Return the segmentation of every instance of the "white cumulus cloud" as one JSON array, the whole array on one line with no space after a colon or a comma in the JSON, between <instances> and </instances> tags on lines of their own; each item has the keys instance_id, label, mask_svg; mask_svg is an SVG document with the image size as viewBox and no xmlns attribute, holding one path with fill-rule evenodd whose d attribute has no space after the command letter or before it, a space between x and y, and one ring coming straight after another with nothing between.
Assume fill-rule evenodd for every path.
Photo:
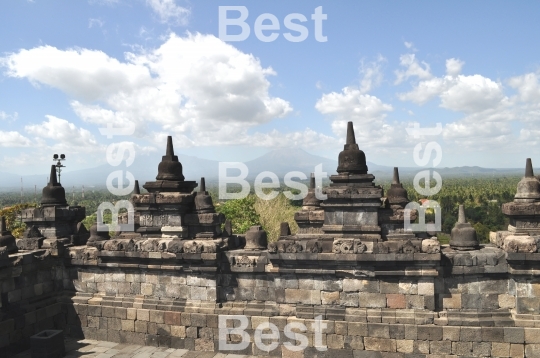
<instances>
[{"instance_id":1,"label":"white cumulus cloud","mask_svg":"<svg viewBox=\"0 0 540 358\"><path fill-rule=\"evenodd\" d=\"M22 135L16 131L0 131L0 147L28 147L32 145L32 142L26 137Z\"/></svg>"},{"instance_id":2,"label":"white cumulus cloud","mask_svg":"<svg viewBox=\"0 0 540 358\"><path fill-rule=\"evenodd\" d=\"M36 85L43 84L59 89L71 95L88 101L101 100L114 93L123 93L128 92L138 87L151 84L152 80L148 68L129 63L123 63L111 57L100 51L81 49L60 50L51 46L41 46L28 50L24 49L2 58L0 62L7 70L6 74L11 77L25 78Z\"/></svg>"},{"instance_id":3,"label":"white cumulus cloud","mask_svg":"<svg viewBox=\"0 0 540 358\"><path fill-rule=\"evenodd\" d=\"M71 123L66 120L50 115L46 115L47 121L45 121L40 124L31 124L25 126L25 131L42 139L51 139L58 143L80 148L83 147L90 149L97 147L97 143L93 135L87 130L83 128L78 128L75 124Z\"/></svg>"},{"instance_id":4,"label":"white cumulus cloud","mask_svg":"<svg viewBox=\"0 0 540 358\"><path fill-rule=\"evenodd\" d=\"M293 109L289 102L281 98L270 96L270 77L277 74L271 67L263 67L257 57L242 52L212 35L188 34L183 37L171 34L160 47L135 53L126 53L124 60L115 59L100 51L84 49L72 49L62 50L46 45L10 54L0 60L8 76L27 79L37 86L46 85L62 90L72 97L71 106L80 119L86 122L103 126L111 123L118 127L131 123L135 124L135 136L152 140L154 132L166 132L179 138L177 146L229 145L246 142L259 143L252 133L254 127L288 115ZM42 125L33 125L27 129L37 133ZM44 130L40 134L46 135Z\"/></svg>"},{"instance_id":5,"label":"white cumulus cloud","mask_svg":"<svg viewBox=\"0 0 540 358\"><path fill-rule=\"evenodd\" d=\"M419 63L416 58L415 54L405 54L400 56L400 66L404 67L404 70L396 70L395 73L396 77L395 84L397 85L408 79L412 77L416 77L420 79L427 79L432 77L429 64L425 62Z\"/></svg>"},{"instance_id":6,"label":"white cumulus cloud","mask_svg":"<svg viewBox=\"0 0 540 358\"><path fill-rule=\"evenodd\" d=\"M162 23L166 23L171 25L182 26L186 25L190 14L190 10L184 7L177 5L175 0L146 0L147 5L150 7L159 18Z\"/></svg>"}]
</instances>

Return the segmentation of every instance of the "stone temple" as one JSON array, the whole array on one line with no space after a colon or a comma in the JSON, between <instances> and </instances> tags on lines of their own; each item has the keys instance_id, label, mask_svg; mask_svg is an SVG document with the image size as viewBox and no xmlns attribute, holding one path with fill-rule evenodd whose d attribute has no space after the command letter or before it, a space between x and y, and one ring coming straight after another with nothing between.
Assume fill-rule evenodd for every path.
<instances>
[{"instance_id":1,"label":"stone temple","mask_svg":"<svg viewBox=\"0 0 540 358\"><path fill-rule=\"evenodd\" d=\"M112 237L93 226L88 233L80 222L86 215L84 207L66 205L64 188L57 182L53 167L40 207L24 211L22 217L28 226L23 238L15 239L0 220L0 346L4 350L28 345L31 336L46 329L62 330L65 335L115 342L188 349L195 352L220 352L227 354L288 357L540 357L540 182L533 172L530 158L513 202L504 204L503 211L510 219L508 230L491 234L490 244L479 244L474 228L468 223L462 206L448 245L442 245L428 234L409 231L404 224L409 195L400 183L398 168L388 192L375 184L366 164L366 156L355 140L353 125L349 122L344 150L339 154L339 165L330 185L320 191L312 180L301 210L294 215L300 230L292 236L287 223L282 224L279 241L269 243L261 227L254 226L244 235L232 232L230 221L216 211L202 179L199 183L185 178L170 136L155 180L144 184L147 193L140 192L138 182L130 200L134 208L135 230L119 233ZM273 336L267 329L261 339L259 328L265 325L278 331ZM413 221L417 214L413 209L409 214ZM243 322L230 316L246 318Z\"/></svg>"}]
</instances>

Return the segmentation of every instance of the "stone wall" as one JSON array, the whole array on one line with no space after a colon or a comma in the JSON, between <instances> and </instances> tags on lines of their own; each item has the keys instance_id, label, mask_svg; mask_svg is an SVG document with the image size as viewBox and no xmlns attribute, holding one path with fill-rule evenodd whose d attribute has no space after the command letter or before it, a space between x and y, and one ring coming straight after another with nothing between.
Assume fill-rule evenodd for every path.
<instances>
[{"instance_id":1,"label":"stone wall","mask_svg":"<svg viewBox=\"0 0 540 358\"><path fill-rule=\"evenodd\" d=\"M449 355L460 356L531 357L540 356L540 280L536 278L537 256L515 257L489 244L474 252L455 252L443 247L441 254L302 254L258 252L239 250L209 254L153 252L147 253L99 250L85 247L39 250L9 255L0 269L2 296L0 339L2 347L23 347L30 336L44 329L63 329L66 335L125 343L154 345L202 351L219 351L219 317L244 315L249 322L244 331L250 336L250 344L240 351L220 350L231 353L293 357L362 357L385 356L436 357ZM269 352L262 351L255 342L255 329L265 321L279 328L279 347ZM308 347L299 353L289 350L284 343L299 344L284 327L293 322L303 324L306 330L292 331L307 337ZM318 316L326 326L317 342L313 324ZM229 344L239 342L239 334L230 334L225 336ZM228 321L229 326L239 327L238 321ZM323 345L328 351L319 351Z\"/></svg>"},{"instance_id":2,"label":"stone wall","mask_svg":"<svg viewBox=\"0 0 540 358\"><path fill-rule=\"evenodd\" d=\"M246 314L249 323L245 331L251 338L249 345L241 351L225 351L228 353L291 357L363 357L392 356L401 357L408 353L413 357L464 356L487 357L518 357L522 356L535 357L540 355L540 328L524 327L441 326L433 324L433 314L411 310L355 309L345 309L345 315L337 319L326 319L321 322L327 326L322 332L320 344L327 347L327 351L320 351L315 345L314 320L285 315L250 315L253 309L226 304L210 313L194 308L182 312L148 301L113 300L77 297L73 310L77 313L75 330L79 330L79 320L86 338L116 342L182 348L197 351L219 351L219 315ZM263 322L274 323L280 329L280 346L269 353L259 349L253 339L255 329ZM298 343L283 334L285 326L292 322L303 324L306 330L300 332L308 338L308 347L302 352L291 352L283 343L289 342L293 345ZM237 337L231 336L233 342L238 342Z\"/></svg>"},{"instance_id":3,"label":"stone wall","mask_svg":"<svg viewBox=\"0 0 540 358\"><path fill-rule=\"evenodd\" d=\"M172 270L154 270L150 271L146 269L96 268L69 268L70 275L74 277L73 284L77 292L92 294L101 294L109 296L126 296L159 297L163 299L172 299L216 302L217 293L216 286L217 278L215 274L202 274L198 275Z\"/></svg>"},{"instance_id":4,"label":"stone wall","mask_svg":"<svg viewBox=\"0 0 540 358\"><path fill-rule=\"evenodd\" d=\"M46 329L62 329L65 325L65 315L63 311L62 298L65 288L72 287L72 279L67 275L62 262L55 257L50 256L50 251L38 250L33 252L12 254L8 259L0 260L3 265L0 269L0 290L1 294L0 313L0 348L4 349L11 345L28 345L30 336Z\"/></svg>"}]
</instances>

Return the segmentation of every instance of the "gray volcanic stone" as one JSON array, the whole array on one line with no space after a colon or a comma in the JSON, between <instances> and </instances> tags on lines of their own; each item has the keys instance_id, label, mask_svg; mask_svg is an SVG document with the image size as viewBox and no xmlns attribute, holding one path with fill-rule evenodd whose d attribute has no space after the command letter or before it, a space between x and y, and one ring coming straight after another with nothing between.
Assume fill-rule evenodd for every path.
<instances>
[{"instance_id":1,"label":"gray volcanic stone","mask_svg":"<svg viewBox=\"0 0 540 358\"><path fill-rule=\"evenodd\" d=\"M347 134L346 143L344 146L344 150L339 154L338 161L338 166L337 171L340 175L342 173L355 174L367 174L368 168L366 164L366 158L364 152L359 149L358 144L356 144L354 132L353 123L348 121L347 130Z\"/></svg>"},{"instance_id":2,"label":"gray volcanic stone","mask_svg":"<svg viewBox=\"0 0 540 358\"><path fill-rule=\"evenodd\" d=\"M450 247L456 250L473 250L479 247L479 243L476 234L475 230L470 223L466 222L464 209L463 205L459 205L459 212L458 221L452 230L451 234Z\"/></svg>"},{"instance_id":3,"label":"gray volcanic stone","mask_svg":"<svg viewBox=\"0 0 540 358\"><path fill-rule=\"evenodd\" d=\"M4 247L6 250L8 254L16 253L18 251L15 238L11 233L12 232L7 230L6 221L4 216L0 216L0 247Z\"/></svg>"},{"instance_id":4,"label":"gray volcanic stone","mask_svg":"<svg viewBox=\"0 0 540 358\"><path fill-rule=\"evenodd\" d=\"M518 184L516 193L514 199L515 202L532 202L536 201L540 199L540 182L534 175L533 171L531 158L527 158L526 163L525 175Z\"/></svg>"}]
</instances>

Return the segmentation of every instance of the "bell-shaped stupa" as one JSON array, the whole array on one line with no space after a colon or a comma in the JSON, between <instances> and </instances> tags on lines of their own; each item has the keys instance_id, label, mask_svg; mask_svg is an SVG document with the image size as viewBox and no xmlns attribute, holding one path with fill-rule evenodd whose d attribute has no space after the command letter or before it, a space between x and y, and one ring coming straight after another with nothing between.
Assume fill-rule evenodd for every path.
<instances>
[{"instance_id":1,"label":"bell-shaped stupa","mask_svg":"<svg viewBox=\"0 0 540 358\"><path fill-rule=\"evenodd\" d=\"M182 166L174 152L172 137L168 135L167 139L166 154L162 156L162 160L158 166L158 173L156 177L156 181L150 182L146 182L143 186L143 188L147 189L149 193L166 192L172 192L191 193L194 188L198 186L195 181L185 181L184 178Z\"/></svg>"},{"instance_id":2,"label":"bell-shaped stupa","mask_svg":"<svg viewBox=\"0 0 540 358\"><path fill-rule=\"evenodd\" d=\"M451 248L460 251L477 249L479 245L476 232L470 223L466 222L464 207L463 205L459 205L458 220L451 232L451 239L449 243Z\"/></svg>"},{"instance_id":3,"label":"bell-shaped stupa","mask_svg":"<svg viewBox=\"0 0 540 358\"><path fill-rule=\"evenodd\" d=\"M387 198L390 205L405 205L409 202L408 197L408 192L404 189L402 184L400 183L398 167L394 167L393 179L390 188L387 192Z\"/></svg>"},{"instance_id":4,"label":"bell-shaped stupa","mask_svg":"<svg viewBox=\"0 0 540 358\"><path fill-rule=\"evenodd\" d=\"M517 186L517 191L514 198L514 202L532 202L536 201L540 199L540 181L534 176L531 158L527 158L526 163L525 174Z\"/></svg>"},{"instance_id":5,"label":"bell-shaped stupa","mask_svg":"<svg viewBox=\"0 0 540 358\"><path fill-rule=\"evenodd\" d=\"M42 194L41 206L62 205L67 205L65 194L65 190L59 182L58 184L56 173L56 165L51 165L50 175L49 179L49 183L42 189Z\"/></svg>"},{"instance_id":6,"label":"bell-shaped stupa","mask_svg":"<svg viewBox=\"0 0 540 358\"><path fill-rule=\"evenodd\" d=\"M357 143L356 143L354 131L353 124L352 122L348 122L347 130L346 143L343 151L339 153L338 160L338 165L337 172L341 174L342 173L359 174L367 174L368 168L366 164L366 158L364 152L360 150Z\"/></svg>"}]
</instances>

